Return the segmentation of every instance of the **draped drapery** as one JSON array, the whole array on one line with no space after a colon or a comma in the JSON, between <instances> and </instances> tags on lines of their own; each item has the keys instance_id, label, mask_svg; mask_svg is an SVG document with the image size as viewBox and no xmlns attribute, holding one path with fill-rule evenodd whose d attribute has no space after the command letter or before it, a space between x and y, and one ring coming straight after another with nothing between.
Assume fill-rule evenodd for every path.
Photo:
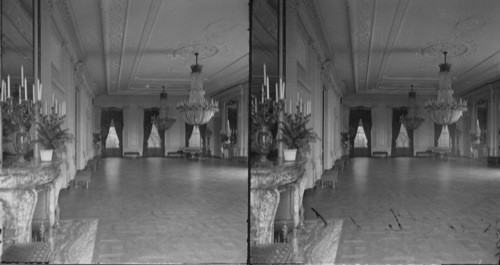
<instances>
[{"instance_id":1,"label":"draped drapery","mask_svg":"<svg viewBox=\"0 0 500 265\"><path fill-rule=\"evenodd\" d=\"M448 125L449 137L450 137L451 147L452 153L455 154L457 149L456 148L456 144L457 144L455 140L456 124L454 123L455 124Z\"/></svg>"},{"instance_id":2,"label":"draped drapery","mask_svg":"<svg viewBox=\"0 0 500 265\"><path fill-rule=\"evenodd\" d=\"M487 109L483 107L478 107L477 110L477 117L479 125L479 129L480 129L482 134L484 134L486 132L487 126Z\"/></svg>"},{"instance_id":3,"label":"draped drapery","mask_svg":"<svg viewBox=\"0 0 500 265\"><path fill-rule=\"evenodd\" d=\"M161 144L161 152L162 156L165 156L166 155L165 150L165 134L166 130L159 130L158 132L160 136Z\"/></svg>"},{"instance_id":4,"label":"draped drapery","mask_svg":"<svg viewBox=\"0 0 500 265\"><path fill-rule=\"evenodd\" d=\"M359 119L361 119L364 132L367 139L367 155L370 156L371 154L371 130L372 126L371 109L362 107L350 108L349 119L349 133L351 137L350 142L353 152L354 150L354 141L359 123Z\"/></svg>"},{"instance_id":5,"label":"draped drapery","mask_svg":"<svg viewBox=\"0 0 500 265\"><path fill-rule=\"evenodd\" d=\"M115 129L119 140L119 151L120 157L123 153L123 129L124 125L123 120L123 112L121 109L113 108L107 108L102 110L101 117L101 132L102 140L101 138L103 148L102 149L102 154L104 158L105 156L106 144L106 140L108 136L110 127L111 126L111 122L113 119Z\"/></svg>"},{"instance_id":6,"label":"draped drapery","mask_svg":"<svg viewBox=\"0 0 500 265\"><path fill-rule=\"evenodd\" d=\"M123 130L124 126L123 119L123 114L122 110L116 111L117 110L112 110L113 117L115 128L119 142L119 153L121 157L123 154Z\"/></svg>"},{"instance_id":7,"label":"draped drapery","mask_svg":"<svg viewBox=\"0 0 500 265\"><path fill-rule=\"evenodd\" d=\"M192 134L194 127L193 125L186 123L185 124L185 147L189 147L189 140Z\"/></svg>"},{"instance_id":8,"label":"draped drapery","mask_svg":"<svg viewBox=\"0 0 500 265\"><path fill-rule=\"evenodd\" d=\"M398 137L401 130L402 125L400 121L401 117L407 115L408 111L407 112L407 108L402 107L404 108L393 108L392 121L392 133L391 150L391 154L392 156L396 156L398 155L397 144L397 137Z\"/></svg>"},{"instance_id":9,"label":"draped drapery","mask_svg":"<svg viewBox=\"0 0 500 265\"><path fill-rule=\"evenodd\" d=\"M200 136L202 140L202 154L206 155L206 138L205 140L207 126L208 125L204 124L200 126L199 125Z\"/></svg>"},{"instance_id":10,"label":"draped drapery","mask_svg":"<svg viewBox=\"0 0 500 265\"><path fill-rule=\"evenodd\" d=\"M144 131L143 146L143 156L148 156L148 140L150 136L152 129L153 125L152 120L153 117L159 115L159 111L158 108L152 108L150 109L145 109L144 112L143 131Z\"/></svg>"},{"instance_id":11,"label":"draped drapery","mask_svg":"<svg viewBox=\"0 0 500 265\"><path fill-rule=\"evenodd\" d=\"M435 123L434 124L434 146L437 147L438 145L438 141L443 129L443 125Z\"/></svg>"},{"instance_id":12,"label":"draped drapery","mask_svg":"<svg viewBox=\"0 0 500 265\"><path fill-rule=\"evenodd\" d=\"M349 136L349 141L350 149L349 147L350 153L349 155L351 156L353 155L354 147L354 143L355 137L357 133L357 129L359 125L359 119L357 111L350 110L349 115L349 132L348 130Z\"/></svg>"}]
</instances>

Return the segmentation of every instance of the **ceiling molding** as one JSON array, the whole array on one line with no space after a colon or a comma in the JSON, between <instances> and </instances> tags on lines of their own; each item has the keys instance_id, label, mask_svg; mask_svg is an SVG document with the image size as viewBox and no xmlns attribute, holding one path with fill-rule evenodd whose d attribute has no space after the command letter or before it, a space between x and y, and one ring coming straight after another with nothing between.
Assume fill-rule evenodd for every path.
<instances>
[{"instance_id":1,"label":"ceiling molding","mask_svg":"<svg viewBox=\"0 0 500 265\"><path fill-rule=\"evenodd\" d=\"M108 94L118 91L119 81L119 74L121 63L121 55L123 51L127 17L129 10L129 0L101 0L101 15L104 27L103 28L103 34L105 57L106 81Z\"/></svg>"},{"instance_id":2,"label":"ceiling molding","mask_svg":"<svg viewBox=\"0 0 500 265\"><path fill-rule=\"evenodd\" d=\"M132 82L134 78L137 74L137 70L142 59L146 46L149 41L153 28L155 24L162 4L162 0L153 0L150 5L149 11L146 20L139 43L138 52L135 54L133 63L132 64L132 69L129 76L127 89L130 89Z\"/></svg>"}]
</instances>

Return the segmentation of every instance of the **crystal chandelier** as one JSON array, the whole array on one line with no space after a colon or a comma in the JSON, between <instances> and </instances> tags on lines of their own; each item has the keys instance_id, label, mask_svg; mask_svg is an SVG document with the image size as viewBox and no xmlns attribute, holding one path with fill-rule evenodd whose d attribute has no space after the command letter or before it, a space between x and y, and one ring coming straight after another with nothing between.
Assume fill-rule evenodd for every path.
<instances>
[{"instance_id":1,"label":"crystal chandelier","mask_svg":"<svg viewBox=\"0 0 500 265\"><path fill-rule=\"evenodd\" d=\"M424 120L423 116L418 115L418 107L416 103L416 92L413 91L413 85L411 85L411 91L408 93L409 97L409 101L408 114L400 119L400 122L404 125L407 130L413 130L417 129L421 125Z\"/></svg>"},{"instance_id":2,"label":"crystal chandelier","mask_svg":"<svg viewBox=\"0 0 500 265\"><path fill-rule=\"evenodd\" d=\"M189 100L180 102L177 106L177 111L182 114L186 123L197 126L202 125L208 122L214 115L214 113L218 111L218 102L213 100L208 101L204 96L205 92L203 89L203 85L202 66L198 64L198 53L195 53L196 59L196 64L190 66L192 71L190 78L191 78L191 86L190 91Z\"/></svg>"},{"instance_id":3,"label":"crystal chandelier","mask_svg":"<svg viewBox=\"0 0 500 265\"><path fill-rule=\"evenodd\" d=\"M160 95L160 111L159 115L155 116L152 118L152 122L156 127L159 131L163 131L167 130L175 123L176 119L175 117L171 116L168 115L167 94L166 92L165 94L165 87L163 86L162 85L163 91Z\"/></svg>"},{"instance_id":4,"label":"crystal chandelier","mask_svg":"<svg viewBox=\"0 0 500 265\"><path fill-rule=\"evenodd\" d=\"M446 62L446 57L447 53L445 50L444 55L444 63L439 65L440 69L439 78L439 86L438 95L436 99L427 101L425 104L425 109L430 113L432 118L435 123L443 125L449 125L455 123L467 109L467 102L461 99L457 100L453 98L453 91L451 87L451 77L450 73L451 65Z\"/></svg>"}]
</instances>

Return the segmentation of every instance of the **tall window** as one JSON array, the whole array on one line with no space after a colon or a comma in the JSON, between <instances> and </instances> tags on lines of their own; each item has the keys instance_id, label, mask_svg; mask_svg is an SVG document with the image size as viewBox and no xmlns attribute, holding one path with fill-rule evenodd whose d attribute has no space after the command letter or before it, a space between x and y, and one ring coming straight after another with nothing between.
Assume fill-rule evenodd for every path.
<instances>
[{"instance_id":1,"label":"tall window","mask_svg":"<svg viewBox=\"0 0 500 265\"><path fill-rule=\"evenodd\" d=\"M444 126L441 133L440 137L438 139L438 147L451 147L450 141L450 137L448 127L446 126Z\"/></svg>"},{"instance_id":2,"label":"tall window","mask_svg":"<svg viewBox=\"0 0 500 265\"><path fill-rule=\"evenodd\" d=\"M116 130L114 125L114 121L112 119L109 131L108 136L106 139L106 148L119 148L119 140L117 136Z\"/></svg>"},{"instance_id":3,"label":"tall window","mask_svg":"<svg viewBox=\"0 0 500 265\"><path fill-rule=\"evenodd\" d=\"M161 146L161 139L158 131L156 126L153 123L152 128L152 130L149 137L147 142L148 146L148 148L160 148Z\"/></svg>"},{"instance_id":4,"label":"tall window","mask_svg":"<svg viewBox=\"0 0 500 265\"><path fill-rule=\"evenodd\" d=\"M360 118L357 132L357 133L354 140L354 147L357 148L366 148L368 147L367 143L367 139L363 128L361 119Z\"/></svg>"},{"instance_id":5,"label":"tall window","mask_svg":"<svg viewBox=\"0 0 500 265\"><path fill-rule=\"evenodd\" d=\"M401 123L401 128L397 138L396 141L396 147L409 147L409 137L406 129L404 125L402 124Z\"/></svg>"},{"instance_id":6,"label":"tall window","mask_svg":"<svg viewBox=\"0 0 500 265\"><path fill-rule=\"evenodd\" d=\"M192 134L189 140L189 146L192 147L201 147L201 137L200 132L198 126L194 126Z\"/></svg>"}]
</instances>

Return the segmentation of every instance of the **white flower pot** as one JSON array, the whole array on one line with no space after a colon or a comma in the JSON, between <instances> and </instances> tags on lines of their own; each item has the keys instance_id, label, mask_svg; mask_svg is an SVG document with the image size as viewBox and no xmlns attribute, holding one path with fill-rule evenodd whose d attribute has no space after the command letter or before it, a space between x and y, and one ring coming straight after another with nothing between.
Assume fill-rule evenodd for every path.
<instances>
[{"instance_id":1,"label":"white flower pot","mask_svg":"<svg viewBox=\"0 0 500 265\"><path fill-rule=\"evenodd\" d=\"M53 151L55 150L51 149L48 149L50 150L40 150L40 157L42 162L50 162L52 161Z\"/></svg>"},{"instance_id":2,"label":"white flower pot","mask_svg":"<svg viewBox=\"0 0 500 265\"><path fill-rule=\"evenodd\" d=\"M284 157L285 161L295 161L296 159L297 149L285 149L283 150L284 154Z\"/></svg>"}]
</instances>

